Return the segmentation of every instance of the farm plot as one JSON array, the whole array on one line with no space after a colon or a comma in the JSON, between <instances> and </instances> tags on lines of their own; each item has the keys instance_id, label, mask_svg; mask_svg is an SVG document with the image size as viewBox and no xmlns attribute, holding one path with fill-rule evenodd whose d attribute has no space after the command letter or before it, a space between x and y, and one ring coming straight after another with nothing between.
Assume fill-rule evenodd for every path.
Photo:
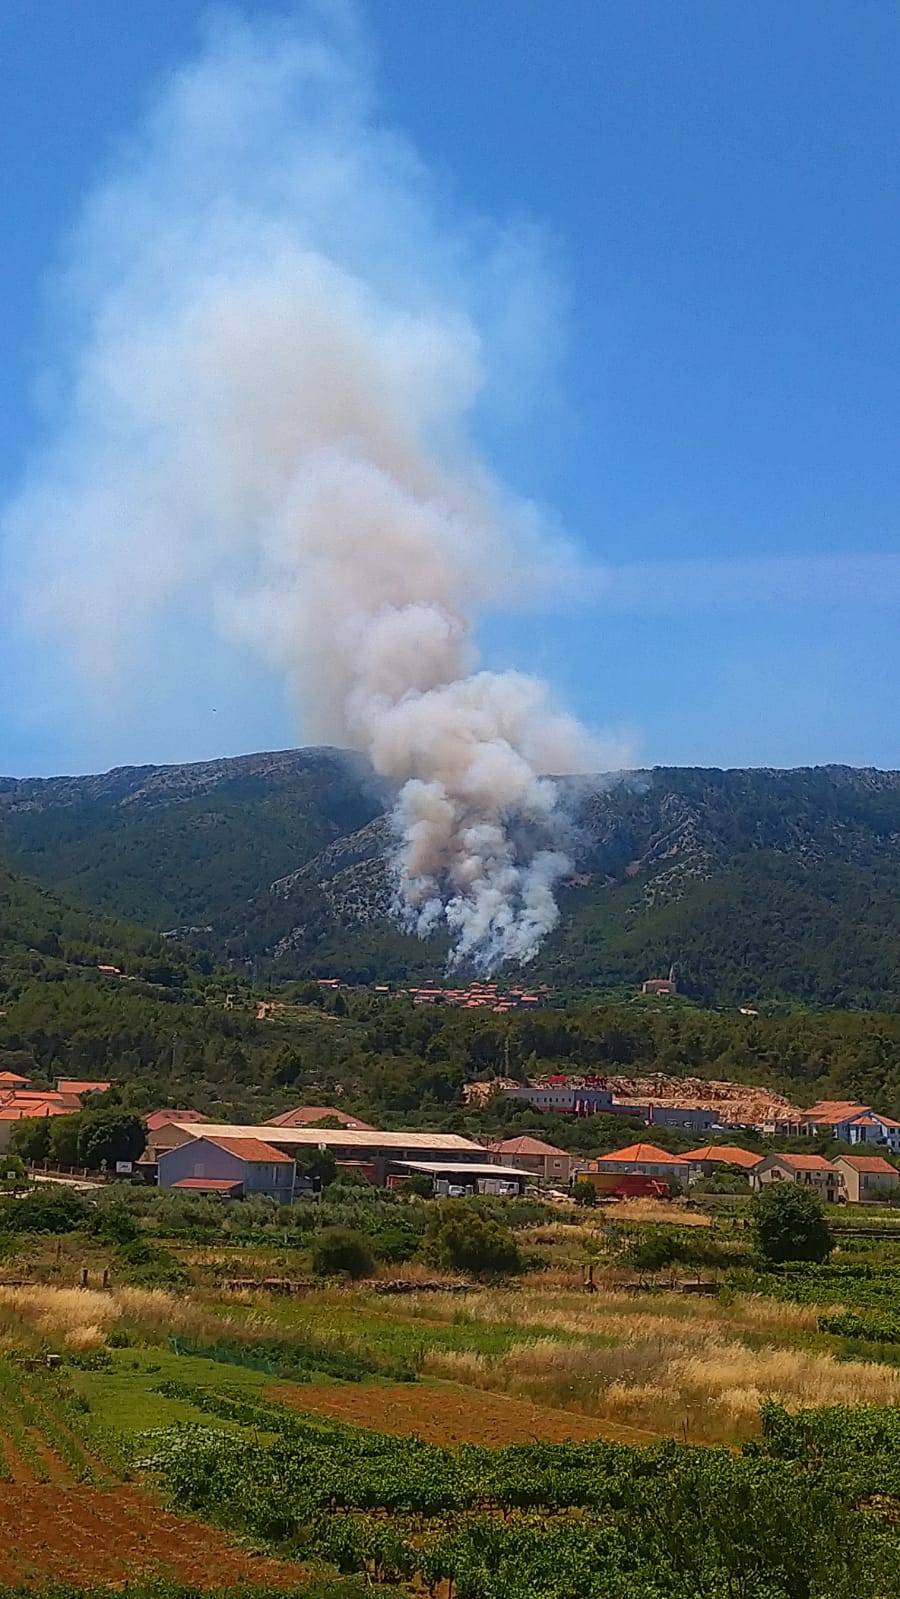
<instances>
[{"instance_id":1,"label":"farm plot","mask_svg":"<svg viewBox=\"0 0 900 1599\"><path fill-rule=\"evenodd\" d=\"M305 1575L298 1567L234 1547L224 1536L186 1518L162 1510L145 1491L123 1482L116 1465L102 1458L87 1420L82 1421L64 1385L0 1360L0 1480L0 1584L12 1587L44 1586L49 1582L118 1583L144 1576L173 1578L198 1588L252 1583L294 1589Z\"/></svg>"},{"instance_id":2,"label":"farm plot","mask_svg":"<svg viewBox=\"0 0 900 1599\"><path fill-rule=\"evenodd\" d=\"M453 1446L464 1443L493 1446L539 1442L552 1443L614 1437L619 1441L645 1441L648 1435L626 1427L618 1428L582 1415L536 1404L526 1399L471 1389L456 1383L424 1382L413 1385L368 1383L359 1385L311 1384L302 1388L276 1386L267 1390L268 1397L293 1409L317 1413L344 1422L398 1436L418 1437L432 1443Z\"/></svg>"},{"instance_id":3,"label":"farm plot","mask_svg":"<svg viewBox=\"0 0 900 1599\"><path fill-rule=\"evenodd\" d=\"M373 1584L412 1583L404 1592L453 1592L466 1599L683 1599L687 1593L727 1599L898 1599L896 1491L899 1434L894 1410L866 1410L847 1429L845 1411L808 1412L797 1422L779 1406L766 1407L762 1439L745 1451L694 1448L666 1442L642 1449L601 1441L451 1449L295 1414L265 1402L195 1392L196 1408L241 1423L243 1435L202 1425L154 1434L148 1445L173 1500L217 1522L292 1549L302 1558L323 1558Z\"/></svg>"}]
</instances>

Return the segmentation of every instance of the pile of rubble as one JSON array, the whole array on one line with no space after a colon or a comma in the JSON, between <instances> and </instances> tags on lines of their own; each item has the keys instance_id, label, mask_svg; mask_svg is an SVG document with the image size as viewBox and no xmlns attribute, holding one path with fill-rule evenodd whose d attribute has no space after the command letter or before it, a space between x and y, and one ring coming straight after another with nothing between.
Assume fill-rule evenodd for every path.
<instances>
[{"instance_id":1,"label":"pile of rubble","mask_svg":"<svg viewBox=\"0 0 900 1599\"><path fill-rule=\"evenodd\" d=\"M667 1108L700 1108L714 1110L721 1121L728 1123L762 1123L799 1120L803 1112L785 1097L767 1088L755 1087L733 1081L692 1077L673 1077L661 1072L639 1077L617 1076L604 1077L603 1084L612 1090L614 1098L627 1101L648 1102Z\"/></svg>"}]
</instances>

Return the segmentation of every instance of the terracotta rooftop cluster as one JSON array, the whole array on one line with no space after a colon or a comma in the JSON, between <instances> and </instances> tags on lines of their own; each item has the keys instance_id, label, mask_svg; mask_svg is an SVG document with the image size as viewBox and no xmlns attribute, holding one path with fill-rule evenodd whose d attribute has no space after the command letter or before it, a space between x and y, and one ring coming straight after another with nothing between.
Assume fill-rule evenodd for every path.
<instances>
[{"instance_id":1,"label":"terracotta rooftop cluster","mask_svg":"<svg viewBox=\"0 0 900 1599\"><path fill-rule=\"evenodd\" d=\"M36 1089L31 1086L31 1079L16 1073L4 1071L0 1073L0 1122L16 1122L20 1120L78 1113L82 1108L85 1095L104 1092L112 1086L106 1081L59 1078L55 1089Z\"/></svg>"}]
</instances>

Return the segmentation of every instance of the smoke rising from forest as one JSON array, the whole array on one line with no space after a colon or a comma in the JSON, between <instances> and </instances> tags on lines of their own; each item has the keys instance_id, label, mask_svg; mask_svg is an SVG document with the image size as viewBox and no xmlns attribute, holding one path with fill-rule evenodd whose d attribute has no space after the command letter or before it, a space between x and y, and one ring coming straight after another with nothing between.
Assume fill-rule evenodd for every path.
<instances>
[{"instance_id":1,"label":"smoke rising from forest","mask_svg":"<svg viewBox=\"0 0 900 1599\"><path fill-rule=\"evenodd\" d=\"M473 630L481 612L522 604L569 558L537 513L494 476L472 443L476 414L497 392L511 394L537 380L558 307L544 242L530 226L499 227L459 215L406 144L379 124L367 53L350 11L316 11L302 23L254 28L231 16L212 25L201 54L170 81L140 131L86 204L59 296L65 318L50 438L6 518L30 620L64 638L95 680L122 680L144 637L163 647L168 615L212 613L216 627L285 673L297 701L304 736L361 750L395 793L393 870L398 918L417 934L449 929L454 959L489 969L503 959L528 960L558 918L555 888L569 868L559 790L550 775L621 765L622 750L599 746L533 675L480 670ZM132 685L135 715L152 681Z\"/></svg>"}]
</instances>

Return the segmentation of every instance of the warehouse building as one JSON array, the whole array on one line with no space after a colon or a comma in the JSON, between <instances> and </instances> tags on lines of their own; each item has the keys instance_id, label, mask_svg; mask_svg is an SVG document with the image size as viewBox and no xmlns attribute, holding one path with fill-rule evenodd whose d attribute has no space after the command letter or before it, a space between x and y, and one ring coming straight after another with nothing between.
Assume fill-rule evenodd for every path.
<instances>
[{"instance_id":1,"label":"warehouse building","mask_svg":"<svg viewBox=\"0 0 900 1599\"><path fill-rule=\"evenodd\" d=\"M384 1185L391 1175L409 1175L408 1162L438 1162L442 1169L466 1162L500 1166L478 1143L457 1134L430 1132L389 1132L355 1128L292 1127L269 1125L202 1124L177 1122L170 1131L171 1147L177 1147L200 1138L216 1140L257 1140L303 1164L304 1157L322 1150L330 1150L339 1166L352 1167L373 1184ZM164 1167L160 1157L160 1174Z\"/></svg>"}]
</instances>

